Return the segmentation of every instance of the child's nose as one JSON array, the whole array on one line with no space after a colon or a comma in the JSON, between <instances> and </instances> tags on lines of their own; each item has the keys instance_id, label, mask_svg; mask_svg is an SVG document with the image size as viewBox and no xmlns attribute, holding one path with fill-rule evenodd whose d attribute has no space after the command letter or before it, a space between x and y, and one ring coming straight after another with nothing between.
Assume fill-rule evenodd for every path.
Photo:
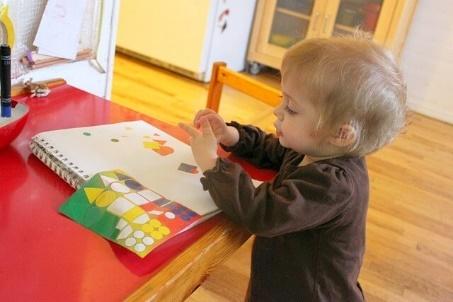
<instances>
[{"instance_id":1,"label":"child's nose","mask_svg":"<svg viewBox=\"0 0 453 302\"><path fill-rule=\"evenodd\" d=\"M282 110L282 104L278 105L273 111L273 114L279 119L281 119L283 117Z\"/></svg>"}]
</instances>

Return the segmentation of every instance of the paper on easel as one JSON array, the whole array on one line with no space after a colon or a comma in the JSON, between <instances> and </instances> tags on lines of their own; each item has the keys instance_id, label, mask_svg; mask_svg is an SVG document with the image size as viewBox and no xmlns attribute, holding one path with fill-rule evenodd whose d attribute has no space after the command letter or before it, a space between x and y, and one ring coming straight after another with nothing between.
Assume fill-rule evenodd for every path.
<instances>
[{"instance_id":1,"label":"paper on easel","mask_svg":"<svg viewBox=\"0 0 453 302\"><path fill-rule=\"evenodd\" d=\"M33 44L38 47L38 53L45 55L64 58L74 60L77 54L84 13L87 5L87 0L49 0L47 4L39 26L38 31Z\"/></svg>"}]
</instances>

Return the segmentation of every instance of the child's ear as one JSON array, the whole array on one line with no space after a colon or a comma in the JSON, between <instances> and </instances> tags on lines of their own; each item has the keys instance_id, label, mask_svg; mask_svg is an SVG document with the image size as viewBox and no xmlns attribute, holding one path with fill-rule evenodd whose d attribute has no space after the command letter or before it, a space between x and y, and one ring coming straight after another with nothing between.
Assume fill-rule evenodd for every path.
<instances>
[{"instance_id":1,"label":"child's ear","mask_svg":"<svg viewBox=\"0 0 453 302\"><path fill-rule=\"evenodd\" d=\"M329 143L330 143L335 146L340 147L346 147L351 145L355 143L358 135L357 130L352 124L353 123L346 123L342 125L341 125L338 130L336 134L329 137Z\"/></svg>"}]
</instances>

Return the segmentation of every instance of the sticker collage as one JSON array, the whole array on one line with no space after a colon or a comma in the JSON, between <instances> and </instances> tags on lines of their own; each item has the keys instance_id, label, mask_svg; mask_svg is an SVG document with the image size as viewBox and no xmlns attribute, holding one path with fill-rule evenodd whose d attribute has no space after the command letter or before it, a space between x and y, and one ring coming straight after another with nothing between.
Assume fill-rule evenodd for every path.
<instances>
[{"instance_id":1,"label":"sticker collage","mask_svg":"<svg viewBox=\"0 0 453 302\"><path fill-rule=\"evenodd\" d=\"M201 216L176 202L168 200L163 196L147 188L131 177L119 170L102 172L95 175L78 190L60 208L60 212L98 234L128 249L143 258L154 248L192 225L199 220Z\"/></svg>"}]
</instances>

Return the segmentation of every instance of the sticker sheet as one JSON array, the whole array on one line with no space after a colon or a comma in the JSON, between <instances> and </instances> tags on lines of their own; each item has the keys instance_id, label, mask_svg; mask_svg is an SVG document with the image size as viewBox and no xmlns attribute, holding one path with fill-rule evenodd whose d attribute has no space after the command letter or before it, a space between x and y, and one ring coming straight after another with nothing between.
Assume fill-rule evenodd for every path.
<instances>
[{"instance_id":1,"label":"sticker sheet","mask_svg":"<svg viewBox=\"0 0 453 302\"><path fill-rule=\"evenodd\" d=\"M128 249L143 258L156 247L177 234L208 218L200 215L174 200L170 200L157 192L146 187L137 180L120 170L114 170L97 173L72 195L60 208L60 212L82 225L100 235Z\"/></svg>"}]
</instances>

